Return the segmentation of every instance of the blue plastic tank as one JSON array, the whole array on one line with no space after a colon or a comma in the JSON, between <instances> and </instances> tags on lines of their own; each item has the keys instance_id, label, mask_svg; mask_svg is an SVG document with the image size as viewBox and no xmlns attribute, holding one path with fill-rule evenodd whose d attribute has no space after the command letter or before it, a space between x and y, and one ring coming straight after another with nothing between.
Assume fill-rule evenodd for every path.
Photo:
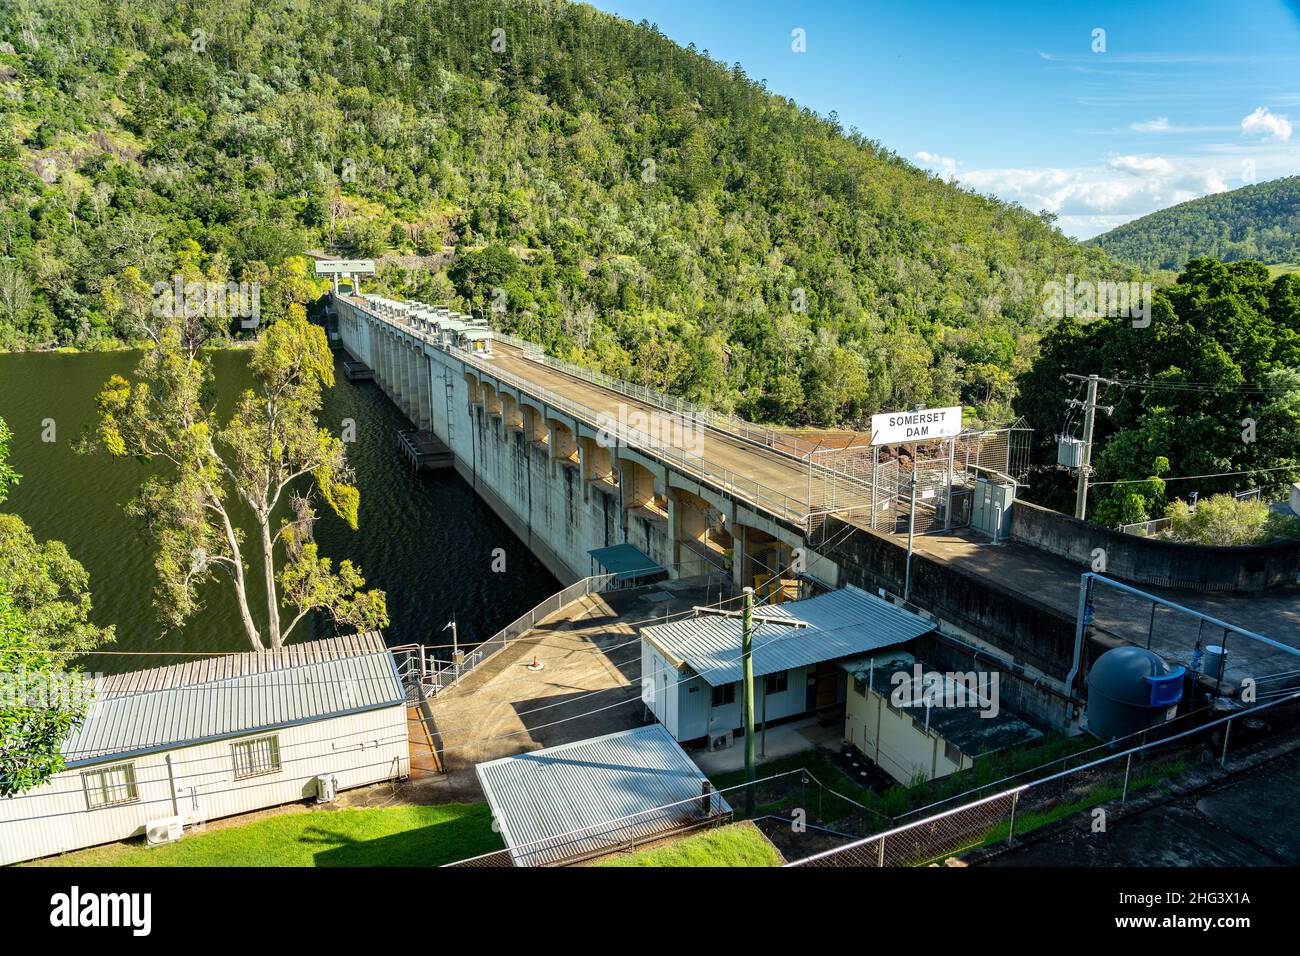
<instances>
[{"instance_id":1,"label":"blue plastic tank","mask_svg":"<svg viewBox=\"0 0 1300 956\"><path fill-rule=\"evenodd\" d=\"M1090 733L1107 742L1128 736L1162 723L1182 698L1185 669L1180 665L1171 665L1153 651L1134 646L1121 646L1103 653L1094 663L1088 674L1087 727Z\"/></svg>"}]
</instances>

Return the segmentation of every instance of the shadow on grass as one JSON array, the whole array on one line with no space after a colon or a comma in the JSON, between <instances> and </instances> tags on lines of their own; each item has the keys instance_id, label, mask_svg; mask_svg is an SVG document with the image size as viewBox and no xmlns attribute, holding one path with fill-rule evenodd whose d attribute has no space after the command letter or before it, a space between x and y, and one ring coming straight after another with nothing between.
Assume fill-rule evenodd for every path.
<instances>
[{"instance_id":1,"label":"shadow on grass","mask_svg":"<svg viewBox=\"0 0 1300 956\"><path fill-rule=\"evenodd\" d=\"M367 839L359 839L352 834L335 830L326 825L310 828L304 831L300 839L304 843L315 843L329 846L314 855L314 864L319 867L435 867L502 848L504 844L498 834L492 831L490 812L484 807L459 818L446 820L431 825Z\"/></svg>"}]
</instances>

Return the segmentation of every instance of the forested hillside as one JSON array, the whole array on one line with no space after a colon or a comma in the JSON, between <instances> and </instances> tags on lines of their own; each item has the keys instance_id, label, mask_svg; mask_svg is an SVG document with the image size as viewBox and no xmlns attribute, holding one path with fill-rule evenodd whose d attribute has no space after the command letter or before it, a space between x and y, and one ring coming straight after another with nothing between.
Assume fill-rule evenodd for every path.
<instances>
[{"instance_id":1,"label":"forested hillside","mask_svg":"<svg viewBox=\"0 0 1300 956\"><path fill-rule=\"evenodd\" d=\"M1082 435L1081 413L1068 402L1085 397L1082 382L1065 380L1064 373L1099 374L1110 381L1099 390L1099 404L1111 410L1096 417L1095 480L1088 517L1111 526L1162 517L1167 501L1196 492L1204 496L1261 487L1272 497L1300 478L1300 274L1270 277L1267 267L1252 261L1225 264L1212 258L1193 259L1175 282L1156 292L1149 326L1119 316L1082 324L1067 317L1042 338L1040 357L1022 379L1015 407L1035 430L1040 462L1054 463L1056 434ZM1031 483L1033 500L1068 511L1073 498L1073 476L1047 467Z\"/></svg>"},{"instance_id":2,"label":"forested hillside","mask_svg":"<svg viewBox=\"0 0 1300 956\"><path fill-rule=\"evenodd\" d=\"M854 420L879 408L962 401L990 421L1009 415L1015 376L1031 361L1040 329L1044 283L1071 274L1118 280L1135 274L1068 240L1044 217L969 192L924 173L858 132L771 93L741 70L671 43L650 24L634 25L583 6L549 0L311 0L176 2L169 0L24 0L4 3L0 79L0 347L98 346L133 339L153 284L176 276L261 282L264 319L315 293L300 253L318 247L357 255L402 257L382 270L377 288L494 312L498 324L606 371L762 419L827 424Z\"/></svg>"},{"instance_id":3,"label":"forested hillside","mask_svg":"<svg viewBox=\"0 0 1300 956\"><path fill-rule=\"evenodd\" d=\"M1180 269L1193 258L1206 256L1228 261L1254 259L1267 263L1300 263L1300 176L1270 181L1204 197L1164 209L1126 224L1089 241L1120 259L1151 269Z\"/></svg>"}]
</instances>

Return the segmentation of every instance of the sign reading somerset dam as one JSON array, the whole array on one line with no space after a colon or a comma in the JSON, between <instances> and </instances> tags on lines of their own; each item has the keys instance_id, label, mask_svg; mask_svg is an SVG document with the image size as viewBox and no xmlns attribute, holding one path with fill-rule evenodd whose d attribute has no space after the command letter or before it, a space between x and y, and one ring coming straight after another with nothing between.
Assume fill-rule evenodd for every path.
<instances>
[{"instance_id":1,"label":"sign reading somerset dam","mask_svg":"<svg viewBox=\"0 0 1300 956\"><path fill-rule=\"evenodd\" d=\"M962 428L962 406L906 412L883 413L871 416L872 445L893 444L908 441L951 437L959 434Z\"/></svg>"}]
</instances>

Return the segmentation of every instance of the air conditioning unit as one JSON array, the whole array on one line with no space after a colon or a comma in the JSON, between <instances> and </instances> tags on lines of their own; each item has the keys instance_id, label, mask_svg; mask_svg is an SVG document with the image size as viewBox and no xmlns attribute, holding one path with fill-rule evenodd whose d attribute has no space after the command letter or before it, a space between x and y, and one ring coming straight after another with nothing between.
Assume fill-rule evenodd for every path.
<instances>
[{"instance_id":1,"label":"air conditioning unit","mask_svg":"<svg viewBox=\"0 0 1300 956\"><path fill-rule=\"evenodd\" d=\"M724 750L730 748L733 743L733 732L729 730L724 733L716 734L711 734L709 738L709 751L711 752Z\"/></svg>"},{"instance_id":2,"label":"air conditioning unit","mask_svg":"<svg viewBox=\"0 0 1300 956\"><path fill-rule=\"evenodd\" d=\"M182 817L178 816L172 816L148 822L145 828L146 842L150 845L159 845L175 842L180 839L183 833Z\"/></svg>"},{"instance_id":3,"label":"air conditioning unit","mask_svg":"<svg viewBox=\"0 0 1300 956\"><path fill-rule=\"evenodd\" d=\"M319 804L330 803L335 800L337 791L335 778L328 774L316 775L316 802Z\"/></svg>"}]
</instances>

